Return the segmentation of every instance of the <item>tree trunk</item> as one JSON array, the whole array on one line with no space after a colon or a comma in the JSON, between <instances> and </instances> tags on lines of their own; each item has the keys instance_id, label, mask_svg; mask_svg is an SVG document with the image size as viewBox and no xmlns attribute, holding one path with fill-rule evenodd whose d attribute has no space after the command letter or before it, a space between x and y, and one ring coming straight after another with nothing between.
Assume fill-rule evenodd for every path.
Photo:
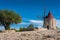
<instances>
[{"instance_id":1,"label":"tree trunk","mask_svg":"<svg viewBox=\"0 0 60 40\"><path fill-rule=\"evenodd\" d=\"M5 28L5 30L10 30L10 26L8 25L6 25Z\"/></svg>"}]
</instances>

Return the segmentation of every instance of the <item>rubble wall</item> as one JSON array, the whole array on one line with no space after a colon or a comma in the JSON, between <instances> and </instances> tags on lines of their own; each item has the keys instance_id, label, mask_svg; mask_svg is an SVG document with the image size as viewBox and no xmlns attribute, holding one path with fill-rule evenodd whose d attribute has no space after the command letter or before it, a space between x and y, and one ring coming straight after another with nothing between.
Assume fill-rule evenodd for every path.
<instances>
[{"instance_id":1,"label":"rubble wall","mask_svg":"<svg viewBox=\"0 0 60 40\"><path fill-rule=\"evenodd\" d=\"M11 32L4 32L0 33L0 40L60 40L60 30L59 32L52 30L47 30L45 31L31 31L19 32L13 32L15 31Z\"/></svg>"}]
</instances>

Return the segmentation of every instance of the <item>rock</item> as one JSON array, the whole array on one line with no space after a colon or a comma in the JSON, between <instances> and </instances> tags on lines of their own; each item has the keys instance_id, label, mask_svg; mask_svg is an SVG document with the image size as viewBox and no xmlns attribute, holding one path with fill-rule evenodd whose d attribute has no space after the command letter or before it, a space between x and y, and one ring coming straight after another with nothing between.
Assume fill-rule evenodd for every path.
<instances>
[{"instance_id":1,"label":"rock","mask_svg":"<svg viewBox=\"0 0 60 40\"><path fill-rule=\"evenodd\" d=\"M0 40L60 40L60 33L55 31L56 30L51 30L39 31L30 31L20 32L16 32L13 30L5 30L7 31L2 31L4 32L0 33Z\"/></svg>"}]
</instances>

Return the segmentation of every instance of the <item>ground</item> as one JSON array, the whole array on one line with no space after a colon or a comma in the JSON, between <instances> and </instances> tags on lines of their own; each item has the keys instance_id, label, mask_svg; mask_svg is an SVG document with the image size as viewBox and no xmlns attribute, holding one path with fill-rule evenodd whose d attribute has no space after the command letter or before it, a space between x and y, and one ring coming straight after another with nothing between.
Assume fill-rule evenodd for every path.
<instances>
[{"instance_id":1,"label":"ground","mask_svg":"<svg viewBox=\"0 0 60 40\"><path fill-rule=\"evenodd\" d=\"M13 32L15 31L10 32L6 31L8 32L4 32L0 33L0 40L60 40L60 31L56 30L47 30L43 31L31 31L19 32Z\"/></svg>"}]
</instances>

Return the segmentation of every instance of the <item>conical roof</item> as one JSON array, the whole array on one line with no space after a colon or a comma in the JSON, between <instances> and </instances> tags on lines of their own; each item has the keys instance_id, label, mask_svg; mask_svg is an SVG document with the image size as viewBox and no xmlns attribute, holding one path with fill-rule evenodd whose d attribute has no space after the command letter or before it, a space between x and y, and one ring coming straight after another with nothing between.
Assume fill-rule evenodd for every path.
<instances>
[{"instance_id":1,"label":"conical roof","mask_svg":"<svg viewBox=\"0 0 60 40\"><path fill-rule=\"evenodd\" d=\"M53 18L52 13L51 15L51 11L50 13L49 11L48 18Z\"/></svg>"},{"instance_id":2,"label":"conical roof","mask_svg":"<svg viewBox=\"0 0 60 40\"><path fill-rule=\"evenodd\" d=\"M51 11L50 13L49 11L48 16L44 17L47 18L53 18Z\"/></svg>"}]
</instances>

